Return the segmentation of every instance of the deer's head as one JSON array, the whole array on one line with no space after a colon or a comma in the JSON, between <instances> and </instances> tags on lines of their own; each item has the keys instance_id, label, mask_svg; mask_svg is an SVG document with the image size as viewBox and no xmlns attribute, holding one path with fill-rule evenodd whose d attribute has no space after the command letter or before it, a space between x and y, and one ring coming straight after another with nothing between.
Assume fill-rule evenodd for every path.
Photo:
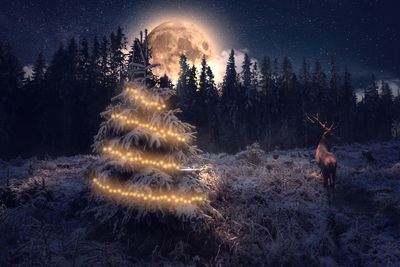
<instances>
[{"instance_id":1,"label":"deer's head","mask_svg":"<svg viewBox=\"0 0 400 267\"><path fill-rule=\"evenodd\" d=\"M326 123L322 123L319 118L318 113L314 116L314 115L310 117L307 113L306 115L309 121L315 124L317 123L321 126L324 131L324 132L321 138L320 143L321 143L327 146L328 149L330 149L333 144L339 142L340 142L340 138L336 136L333 132L337 127L333 122L329 128L328 126L327 128Z\"/></svg>"}]
</instances>

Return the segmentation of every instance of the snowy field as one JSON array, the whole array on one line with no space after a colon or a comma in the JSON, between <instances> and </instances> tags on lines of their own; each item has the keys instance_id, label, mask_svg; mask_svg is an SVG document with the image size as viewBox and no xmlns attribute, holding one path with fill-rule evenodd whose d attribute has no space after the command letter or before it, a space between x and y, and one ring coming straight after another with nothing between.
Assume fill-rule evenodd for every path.
<instances>
[{"instance_id":1,"label":"snowy field","mask_svg":"<svg viewBox=\"0 0 400 267\"><path fill-rule=\"evenodd\" d=\"M219 154L201 154L197 165L204 167L199 176L209 188L209 202L216 212L202 232L194 233L190 230L172 226L131 224L129 236L121 234L122 229L114 229L105 221L100 221L89 214L87 207L90 201L88 183L84 173L95 158L91 156L62 157L48 160L31 159L27 160L18 159L0 162L0 266L113 266L154 265L291 266L400 266L400 140L380 143L356 144L348 146L336 146L333 150L338 159L337 189L332 201L328 202L320 174L314 159L314 149L298 149L265 153L253 145L246 150L235 155Z\"/></svg>"}]
</instances>

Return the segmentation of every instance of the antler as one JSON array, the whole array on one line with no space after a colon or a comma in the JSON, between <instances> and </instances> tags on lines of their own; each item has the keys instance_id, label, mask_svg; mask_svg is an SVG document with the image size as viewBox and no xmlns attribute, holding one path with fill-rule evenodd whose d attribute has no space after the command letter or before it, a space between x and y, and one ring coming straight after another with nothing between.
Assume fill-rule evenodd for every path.
<instances>
[{"instance_id":1,"label":"antler","mask_svg":"<svg viewBox=\"0 0 400 267\"><path fill-rule=\"evenodd\" d=\"M306 115L309 121L313 123L317 123L318 122L322 128L326 131L330 131L336 129L337 127L336 125L334 128L334 123L329 127L326 126L326 123L323 123L320 121L318 113L315 114L317 115L312 115L312 118L310 118L310 117L306 112Z\"/></svg>"},{"instance_id":2,"label":"antler","mask_svg":"<svg viewBox=\"0 0 400 267\"><path fill-rule=\"evenodd\" d=\"M328 129L331 131L337 129L340 124L340 120L339 122L335 123L337 124L333 123L332 124Z\"/></svg>"}]
</instances>

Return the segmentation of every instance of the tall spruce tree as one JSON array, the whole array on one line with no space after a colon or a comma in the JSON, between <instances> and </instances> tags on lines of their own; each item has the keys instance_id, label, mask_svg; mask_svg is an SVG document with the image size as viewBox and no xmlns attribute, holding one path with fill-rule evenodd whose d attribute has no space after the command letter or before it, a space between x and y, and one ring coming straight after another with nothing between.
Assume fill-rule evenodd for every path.
<instances>
[{"instance_id":1,"label":"tall spruce tree","mask_svg":"<svg viewBox=\"0 0 400 267\"><path fill-rule=\"evenodd\" d=\"M259 93L259 101L258 107L260 115L259 116L259 120L257 132L257 136L259 140L262 145L267 146L266 143L270 143L267 140L267 132L269 137L271 134L270 120L271 118L271 91L273 87L272 73L271 66L271 61L269 57L264 57L262 62L260 74L260 81L259 85L261 89Z\"/></svg>"},{"instance_id":2,"label":"tall spruce tree","mask_svg":"<svg viewBox=\"0 0 400 267\"><path fill-rule=\"evenodd\" d=\"M261 97L258 90L259 88L259 72L257 62L253 62L251 72L251 81L248 89L247 98L247 102L246 106L247 110L246 119L246 127L247 135L249 139L249 142L253 142L257 141L258 137L258 129L263 127L263 123L260 119L262 114L261 109Z\"/></svg>"},{"instance_id":3,"label":"tall spruce tree","mask_svg":"<svg viewBox=\"0 0 400 267\"><path fill-rule=\"evenodd\" d=\"M355 136L355 130L354 123L356 119L356 97L353 88L351 84L351 77L350 73L345 69L343 76L343 81L338 90L338 105L337 109L338 121L340 122L340 126L337 130L341 139L349 141L354 140Z\"/></svg>"},{"instance_id":4,"label":"tall spruce tree","mask_svg":"<svg viewBox=\"0 0 400 267\"><path fill-rule=\"evenodd\" d=\"M101 83L101 62L102 58L101 57L100 44L96 35L93 39L93 44L90 57L89 64L89 70L91 88Z\"/></svg>"},{"instance_id":5,"label":"tall spruce tree","mask_svg":"<svg viewBox=\"0 0 400 267\"><path fill-rule=\"evenodd\" d=\"M80 68L80 72L82 76L82 80L88 83L90 75L90 63L89 46L88 42L86 38L83 38L80 43L79 56L80 61L79 64ZM88 86L87 84L86 87Z\"/></svg>"},{"instance_id":6,"label":"tall spruce tree","mask_svg":"<svg viewBox=\"0 0 400 267\"><path fill-rule=\"evenodd\" d=\"M102 83L104 87L108 87L111 85L110 82L111 69L110 64L110 52L109 43L108 39L104 36L103 37L100 48L100 55L101 59L100 63L101 75L102 79L101 83Z\"/></svg>"},{"instance_id":7,"label":"tall spruce tree","mask_svg":"<svg viewBox=\"0 0 400 267\"><path fill-rule=\"evenodd\" d=\"M217 88L215 84L214 77L210 66L208 65L206 75L206 82L207 86L206 91L206 100L205 100L207 111L207 121L208 133L214 141L214 143L218 140L219 132L218 106L219 96Z\"/></svg>"},{"instance_id":8,"label":"tall spruce tree","mask_svg":"<svg viewBox=\"0 0 400 267\"><path fill-rule=\"evenodd\" d=\"M177 110L167 110L167 100L174 93L171 89L158 87L150 70L158 64L150 64L146 51L147 47L147 38L142 41L136 39L138 49L142 50L142 64L136 64L130 75L131 80L126 86L125 90L114 98L112 102L102 114L104 120L98 133L95 138L94 151L101 155L97 161L92 167L91 178L96 199L100 200L98 210L102 211L104 220L115 219L117 223L122 224L141 219L163 221L176 224L176 219L186 222L201 218L206 207L205 196L205 188L197 178L194 172L188 172L184 167L196 156L197 148L191 144L194 138L192 126L179 120L176 116ZM123 216L115 218L116 211Z\"/></svg>"},{"instance_id":9,"label":"tall spruce tree","mask_svg":"<svg viewBox=\"0 0 400 267\"><path fill-rule=\"evenodd\" d=\"M339 103L338 99L339 97L338 95L340 80L336 64L334 61L333 57L331 57L329 67L329 85L327 89L325 101L326 108L325 113L325 118L329 121L334 121L338 120L338 107Z\"/></svg>"},{"instance_id":10,"label":"tall spruce tree","mask_svg":"<svg viewBox=\"0 0 400 267\"><path fill-rule=\"evenodd\" d=\"M393 95L388 83L387 83L383 81L381 83L380 102L379 115L380 129L380 137L385 140L390 139L392 136L392 127L394 115L393 102Z\"/></svg>"},{"instance_id":11,"label":"tall spruce tree","mask_svg":"<svg viewBox=\"0 0 400 267\"><path fill-rule=\"evenodd\" d=\"M32 78L30 82L25 84L20 92L19 101L19 106L16 121L18 121L18 125L22 126L26 129L30 129L30 134L21 139L18 133L15 137L19 139L16 149L23 155L34 155L37 150L40 139L40 131L39 127L40 119L43 114L43 111L41 103L41 99L44 95L42 91L45 85L46 63L42 52L40 52L32 70Z\"/></svg>"},{"instance_id":12,"label":"tall spruce tree","mask_svg":"<svg viewBox=\"0 0 400 267\"><path fill-rule=\"evenodd\" d=\"M271 79L272 72L271 71L271 62L269 57L264 57L262 62L261 71L261 81L262 91L266 94L269 83Z\"/></svg>"},{"instance_id":13,"label":"tall spruce tree","mask_svg":"<svg viewBox=\"0 0 400 267\"><path fill-rule=\"evenodd\" d=\"M16 121L18 109L17 108L20 95L18 90L21 88L23 76L21 67L17 58L14 54L10 45L0 42L0 133L2 137L0 139L0 157L8 157L15 156L17 152L14 147L19 142L15 133L19 133L16 128L19 126L17 121ZM22 128L21 131L25 132Z\"/></svg>"},{"instance_id":14,"label":"tall spruce tree","mask_svg":"<svg viewBox=\"0 0 400 267\"><path fill-rule=\"evenodd\" d=\"M237 138L239 144L239 148L243 147L249 142L251 138L249 134L248 128L251 127L250 114L253 108L253 104L255 104L251 102L251 66L252 64L249 57L247 53L245 53L243 62L242 63L242 70L239 76L240 82L238 85L237 106L238 104L237 120L236 124Z\"/></svg>"},{"instance_id":15,"label":"tall spruce tree","mask_svg":"<svg viewBox=\"0 0 400 267\"><path fill-rule=\"evenodd\" d=\"M284 57L282 63L280 80L281 84L280 85L279 94L280 112L282 112L282 116L280 118L281 122L281 126L279 130L279 136L281 137L281 141L279 145L286 148L295 145L295 134L293 129L298 122L293 120L294 114L298 109L298 102L296 96L295 86L296 86L291 62L288 57Z\"/></svg>"},{"instance_id":16,"label":"tall spruce tree","mask_svg":"<svg viewBox=\"0 0 400 267\"><path fill-rule=\"evenodd\" d=\"M126 73L125 63L127 56L124 51L126 50L127 40L123 32L121 27L119 26L115 35L113 31L110 36L110 66L112 74L115 80L120 82L118 83L122 85L127 74ZM147 35L147 31L145 34Z\"/></svg>"},{"instance_id":17,"label":"tall spruce tree","mask_svg":"<svg viewBox=\"0 0 400 267\"><path fill-rule=\"evenodd\" d=\"M177 106L183 110L186 109L187 102L186 104L185 101L190 101L190 95L188 95L188 84L189 78L190 68L187 62L186 56L181 54L179 63L180 67L179 76L177 84L176 93L178 105Z\"/></svg>"},{"instance_id":18,"label":"tall spruce tree","mask_svg":"<svg viewBox=\"0 0 400 267\"><path fill-rule=\"evenodd\" d=\"M238 122L239 96L239 91L237 78L237 74L235 64L235 59L234 50L232 49L228 60L224 78L222 86L222 94L220 103L219 108L220 120L219 143L224 150L232 153L233 152L237 151L240 146L239 141L238 131L239 127Z\"/></svg>"},{"instance_id":19,"label":"tall spruce tree","mask_svg":"<svg viewBox=\"0 0 400 267\"><path fill-rule=\"evenodd\" d=\"M374 75L371 75L371 80L364 92L364 96L363 100L361 104L362 105L360 114L361 118L360 120L362 125L360 130L365 134L362 138L362 140L370 140L378 137L378 133L377 128L379 124L379 118L378 114L379 110L379 105L380 101L378 92L377 87L377 83Z\"/></svg>"},{"instance_id":20,"label":"tall spruce tree","mask_svg":"<svg viewBox=\"0 0 400 267\"><path fill-rule=\"evenodd\" d=\"M325 115L325 104L326 104L324 100L326 90L326 75L323 70L321 66L320 62L316 61L314 65L314 67L312 75L312 91L310 92L310 96L313 101L315 104L315 110L312 110L321 115L321 117Z\"/></svg>"},{"instance_id":21,"label":"tall spruce tree","mask_svg":"<svg viewBox=\"0 0 400 267\"><path fill-rule=\"evenodd\" d=\"M181 68L179 74L179 76L176 93L177 97L177 106L183 111L182 118L189 122L194 124L198 124L199 118L197 107L197 103L200 103L199 94L197 89L198 85L196 71L196 67L194 66L190 67L186 61L186 57L183 55L181 55L180 64Z\"/></svg>"},{"instance_id":22,"label":"tall spruce tree","mask_svg":"<svg viewBox=\"0 0 400 267\"><path fill-rule=\"evenodd\" d=\"M242 71L240 74L241 82L245 89L250 88L251 82L251 66L252 64L249 57L247 53L245 53L244 58L242 65Z\"/></svg>"},{"instance_id":23,"label":"tall spruce tree","mask_svg":"<svg viewBox=\"0 0 400 267\"><path fill-rule=\"evenodd\" d=\"M297 86L297 92L300 109L299 110L301 115L304 118L304 114L309 113L312 109L313 103L310 95L312 90L311 86L310 73L309 65L305 57L303 60L299 73L299 82ZM300 118L299 127L300 127L299 132L299 139L302 138L301 142L305 144L309 143L311 138L310 137L308 129L309 123L305 119Z\"/></svg>"},{"instance_id":24,"label":"tall spruce tree","mask_svg":"<svg viewBox=\"0 0 400 267\"><path fill-rule=\"evenodd\" d=\"M46 63L42 52L40 52L38 57L33 67L32 72L32 83L35 84L40 84L44 81L45 77L46 67Z\"/></svg>"},{"instance_id":25,"label":"tall spruce tree","mask_svg":"<svg viewBox=\"0 0 400 267\"><path fill-rule=\"evenodd\" d=\"M199 128L200 131L206 128L207 128L206 125L208 120L208 116L206 103L207 95L207 91L210 86L208 83L207 75L208 67L205 56L203 54L200 73L198 90L196 96L196 102L195 109L197 112L198 119L197 120L197 125L200 129Z\"/></svg>"}]
</instances>

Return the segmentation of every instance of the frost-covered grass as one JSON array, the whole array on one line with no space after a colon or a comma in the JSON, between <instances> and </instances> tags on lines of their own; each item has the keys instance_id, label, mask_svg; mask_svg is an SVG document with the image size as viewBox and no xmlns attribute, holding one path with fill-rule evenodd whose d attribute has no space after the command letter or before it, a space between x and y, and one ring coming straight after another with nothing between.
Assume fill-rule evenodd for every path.
<instances>
[{"instance_id":1,"label":"frost-covered grass","mask_svg":"<svg viewBox=\"0 0 400 267\"><path fill-rule=\"evenodd\" d=\"M208 187L210 204L217 211L197 232L174 218L164 217L161 222L150 218L140 222L133 221L116 228L94 216L89 210L95 206L91 199L85 172L95 158L91 156L64 157L46 160L29 159L0 162L0 265L39 266L129 266L135 264L194 265L198 264L231 266L235 265L308 266L312 265L331 266L400 266L400 141L391 141L383 143L355 144L333 148L339 162L336 192L332 201L328 202L319 172L313 157L314 149L298 149L265 153L254 146L236 155L218 154L202 154L199 165L205 166L200 174L203 181ZM368 150L375 160L367 161ZM118 220L118 211L113 219Z\"/></svg>"}]
</instances>

